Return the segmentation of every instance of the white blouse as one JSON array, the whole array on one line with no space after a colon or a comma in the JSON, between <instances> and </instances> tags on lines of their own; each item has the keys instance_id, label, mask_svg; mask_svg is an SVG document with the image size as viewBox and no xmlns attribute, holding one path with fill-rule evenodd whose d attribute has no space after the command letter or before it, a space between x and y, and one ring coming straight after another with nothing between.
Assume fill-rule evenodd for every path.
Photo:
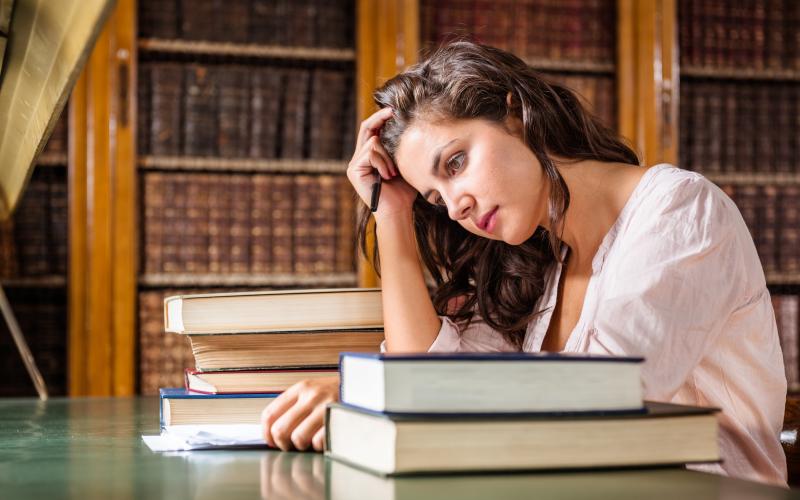
<instances>
[{"instance_id":1,"label":"white blouse","mask_svg":"<svg viewBox=\"0 0 800 500\"><path fill-rule=\"evenodd\" d=\"M699 174L664 164L653 166L645 173L594 256L581 315L564 348L565 352L645 356L642 375L645 398L651 400L721 408L719 442L723 463L691 466L696 469L785 485L787 477L785 457L779 441L787 387L773 307L753 240L735 204L716 186ZM444 316L441 329L429 351L510 351L516 349L477 317L464 332ZM555 263L546 275L546 290L534 309L541 312L528 325L522 351L540 351L556 301L562 265Z\"/></svg>"}]
</instances>

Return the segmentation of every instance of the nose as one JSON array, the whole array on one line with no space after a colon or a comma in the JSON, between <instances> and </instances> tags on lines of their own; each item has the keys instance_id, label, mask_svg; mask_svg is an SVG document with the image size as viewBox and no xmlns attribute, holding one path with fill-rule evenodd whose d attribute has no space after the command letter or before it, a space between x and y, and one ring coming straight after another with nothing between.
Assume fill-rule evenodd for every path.
<instances>
[{"instance_id":1,"label":"nose","mask_svg":"<svg viewBox=\"0 0 800 500\"><path fill-rule=\"evenodd\" d=\"M456 196L451 200L444 199L448 208L448 214L451 219L456 221L464 219L468 217L474 205L474 199L470 196L465 194L461 194Z\"/></svg>"}]
</instances>

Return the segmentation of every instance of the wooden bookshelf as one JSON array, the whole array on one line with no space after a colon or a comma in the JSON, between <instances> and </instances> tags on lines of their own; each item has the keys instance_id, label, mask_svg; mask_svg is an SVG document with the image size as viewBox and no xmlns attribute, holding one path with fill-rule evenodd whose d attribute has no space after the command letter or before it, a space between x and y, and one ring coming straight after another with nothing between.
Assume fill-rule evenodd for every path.
<instances>
[{"instance_id":1,"label":"wooden bookshelf","mask_svg":"<svg viewBox=\"0 0 800 500\"><path fill-rule=\"evenodd\" d=\"M794 70L759 70L748 68L726 68L695 66L682 66L680 70L681 77L731 80L774 81L800 82L800 71Z\"/></svg>"},{"instance_id":2,"label":"wooden bookshelf","mask_svg":"<svg viewBox=\"0 0 800 500\"><path fill-rule=\"evenodd\" d=\"M703 172L703 175L713 182L717 184L746 185L775 185L779 186L792 185L800 185L800 173L794 172L783 172L779 173L761 172L753 170L752 171L730 172L715 173L707 172Z\"/></svg>"},{"instance_id":3,"label":"wooden bookshelf","mask_svg":"<svg viewBox=\"0 0 800 500\"><path fill-rule=\"evenodd\" d=\"M44 153L36 159L36 163L38 166L51 167L66 167L68 163L67 153Z\"/></svg>"},{"instance_id":4,"label":"wooden bookshelf","mask_svg":"<svg viewBox=\"0 0 800 500\"><path fill-rule=\"evenodd\" d=\"M766 278L767 284L771 286L793 286L800 285L800 273L795 273L775 272L773 273L767 273Z\"/></svg>"},{"instance_id":5,"label":"wooden bookshelf","mask_svg":"<svg viewBox=\"0 0 800 500\"><path fill-rule=\"evenodd\" d=\"M302 47L248 44L170 39L144 38L137 41L139 52L144 53L204 56L221 56L235 58L279 59L294 60L340 62L355 62L355 50L351 49L324 48L318 47Z\"/></svg>"},{"instance_id":6,"label":"wooden bookshelf","mask_svg":"<svg viewBox=\"0 0 800 500\"><path fill-rule=\"evenodd\" d=\"M582 73L614 76L616 69L615 63L609 63L586 61L555 60L539 58L528 58L524 61L530 66L537 70L545 72Z\"/></svg>"},{"instance_id":7,"label":"wooden bookshelf","mask_svg":"<svg viewBox=\"0 0 800 500\"><path fill-rule=\"evenodd\" d=\"M140 276L139 284L144 287L171 287L175 288L194 287L319 287L354 286L357 280L356 272L350 273L331 273L307 275L289 273L264 275L252 274L145 274Z\"/></svg>"},{"instance_id":8,"label":"wooden bookshelf","mask_svg":"<svg viewBox=\"0 0 800 500\"><path fill-rule=\"evenodd\" d=\"M0 279L0 284L5 287L10 288L62 288L66 287L67 281L66 277L62 275L48 275L46 276L24 277L5 279Z\"/></svg>"},{"instance_id":9,"label":"wooden bookshelf","mask_svg":"<svg viewBox=\"0 0 800 500\"><path fill-rule=\"evenodd\" d=\"M347 163L340 160L312 160L233 158L196 157L182 156L140 156L137 160L138 165L141 169L148 170L203 171L240 172L287 173L324 173L345 174Z\"/></svg>"}]
</instances>

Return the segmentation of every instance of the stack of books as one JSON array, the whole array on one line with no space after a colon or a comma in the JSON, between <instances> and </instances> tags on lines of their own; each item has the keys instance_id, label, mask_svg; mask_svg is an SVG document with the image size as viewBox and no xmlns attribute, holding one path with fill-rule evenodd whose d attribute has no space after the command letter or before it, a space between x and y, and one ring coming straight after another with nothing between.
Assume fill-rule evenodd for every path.
<instances>
[{"instance_id":1,"label":"stack of books","mask_svg":"<svg viewBox=\"0 0 800 500\"><path fill-rule=\"evenodd\" d=\"M720 460L717 440L718 424L715 409L643 401L640 375L643 358L552 354L453 354L402 355L345 353L340 360L341 384L340 403L328 406L326 417L326 452L330 457L380 474L625 467L713 462Z\"/></svg>"},{"instance_id":2,"label":"stack of books","mask_svg":"<svg viewBox=\"0 0 800 500\"><path fill-rule=\"evenodd\" d=\"M219 424L258 424L262 410L283 391L298 381L336 375L340 353L346 351L378 353L383 339L381 297L379 289L330 289L323 290L279 291L173 296L165 299L165 330L173 334L186 335L190 338L196 369L186 371L185 388L161 388L161 426Z\"/></svg>"}]
</instances>

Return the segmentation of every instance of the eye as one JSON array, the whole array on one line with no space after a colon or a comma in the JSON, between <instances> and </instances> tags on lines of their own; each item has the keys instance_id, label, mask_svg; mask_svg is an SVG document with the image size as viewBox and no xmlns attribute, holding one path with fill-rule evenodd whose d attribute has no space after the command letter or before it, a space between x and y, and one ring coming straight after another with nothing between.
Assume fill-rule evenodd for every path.
<instances>
[{"instance_id":1,"label":"eye","mask_svg":"<svg viewBox=\"0 0 800 500\"><path fill-rule=\"evenodd\" d=\"M448 174L453 175L459 171L463 166L466 157L463 152L459 152L454 155L447 161L446 168Z\"/></svg>"}]
</instances>

